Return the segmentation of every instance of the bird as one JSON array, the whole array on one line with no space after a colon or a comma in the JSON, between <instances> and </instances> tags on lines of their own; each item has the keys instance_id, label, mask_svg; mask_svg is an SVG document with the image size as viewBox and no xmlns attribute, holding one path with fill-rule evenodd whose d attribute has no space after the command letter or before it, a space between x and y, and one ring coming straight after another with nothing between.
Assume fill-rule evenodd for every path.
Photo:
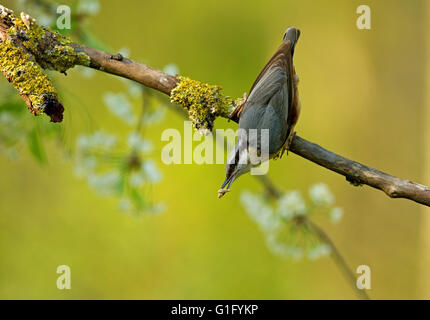
<instances>
[{"instance_id":1,"label":"bird","mask_svg":"<svg viewBox=\"0 0 430 320\"><path fill-rule=\"evenodd\" d=\"M225 193L229 192L231 184L240 176L246 173L263 162L258 163L252 162L252 153L261 156L263 149L268 150L268 156L265 160L281 158L285 151L288 151L295 134L294 129L299 117L301 106L298 91L298 85L299 79L296 73L293 63L295 48L301 33L299 29L290 26L285 32L280 46L258 75L251 88L248 97L244 96L241 103L236 106L229 118L239 123L238 140L234 148L228 157L225 169L225 180L218 192L218 198L223 197ZM265 142L262 136L265 128L268 135L268 146L263 146ZM251 129L256 129L257 134L251 135Z\"/></svg>"}]
</instances>

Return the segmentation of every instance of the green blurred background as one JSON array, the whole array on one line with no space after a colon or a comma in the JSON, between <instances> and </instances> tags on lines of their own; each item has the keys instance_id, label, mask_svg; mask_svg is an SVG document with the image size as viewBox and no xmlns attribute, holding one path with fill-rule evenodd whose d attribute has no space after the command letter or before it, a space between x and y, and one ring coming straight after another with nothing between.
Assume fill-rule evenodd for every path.
<instances>
[{"instance_id":1,"label":"green blurred background","mask_svg":"<svg viewBox=\"0 0 430 320\"><path fill-rule=\"evenodd\" d=\"M159 139L164 128L183 128L183 119L170 111L165 120L144 133L156 144L153 158L162 170L164 179L150 190L150 197L166 203L167 209L162 215L137 217L118 212L116 200L97 196L85 182L75 177L72 163L65 158L63 149L54 143L47 143L48 165L39 165L25 149L19 161L0 157L0 298L49 299L355 299L355 294L330 258L313 261L304 260L296 262L272 255L257 225L250 220L239 202L240 190L261 191L261 186L251 176L244 176L234 184L233 191L221 200L217 200L217 190L224 178L224 165L163 165L159 151L166 144ZM248 90L260 70L276 49L286 28L293 25L301 29L302 34L296 50L295 65L300 78L302 113L297 129L299 135L345 156L401 177L430 185L430 158L426 154L430 139L429 128L430 100L426 91L430 76L428 48L430 5L426 0L409 2L397 0L347 1L225 1L124 1L102 0L99 14L91 19L91 30L101 40L115 50L128 46L132 57L158 68L174 62L183 75L209 83L222 85L225 94L236 97ZM341 177L291 153L280 161L271 162L269 175L281 189L306 191L314 182L324 182L330 186L345 214L341 223L335 227L323 219L317 221L329 234L353 269L362 264L370 265L372 272L371 298L396 299L430 298L430 256L429 252L430 212L410 201L390 199L380 192L367 187L352 187ZM55 76L66 109L64 126L66 141L72 148L77 134L99 128L118 133L125 129L103 106L103 94L107 91L120 91L118 79L100 72L88 79L71 69L68 76ZM356 28L356 7L366 3L372 8L372 29L363 31ZM59 291L56 286L56 267L63 264L71 266L72 290ZM217 119L217 128L236 127L231 123ZM1 1L7 7L14 8L14 1ZM9 85L3 78L0 86Z\"/></svg>"}]
</instances>

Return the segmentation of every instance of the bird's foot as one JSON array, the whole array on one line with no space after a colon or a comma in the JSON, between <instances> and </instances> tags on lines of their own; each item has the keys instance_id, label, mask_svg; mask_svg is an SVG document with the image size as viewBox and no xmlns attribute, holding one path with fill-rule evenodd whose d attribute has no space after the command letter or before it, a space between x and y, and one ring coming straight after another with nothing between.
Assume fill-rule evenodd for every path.
<instances>
[{"instance_id":1,"label":"bird's foot","mask_svg":"<svg viewBox=\"0 0 430 320\"><path fill-rule=\"evenodd\" d=\"M273 159L276 160L282 158L282 157L286 150L288 156L288 152L290 148L292 142L296 134L296 131L292 131L292 132L287 139L285 143L282 147L280 151L275 155Z\"/></svg>"},{"instance_id":2,"label":"bird's foot","mask_svg":"<svg viewBox=\"0 0 430 320\"><path fill-rule=\"evenodd\" d=\"M288 154L289 149L290 151L290 147L295 136L296 136L296 132L294 129L287 139L286 144L286 149L285 149L287 152L287 156Z\"/></svg>"}]
</instances>

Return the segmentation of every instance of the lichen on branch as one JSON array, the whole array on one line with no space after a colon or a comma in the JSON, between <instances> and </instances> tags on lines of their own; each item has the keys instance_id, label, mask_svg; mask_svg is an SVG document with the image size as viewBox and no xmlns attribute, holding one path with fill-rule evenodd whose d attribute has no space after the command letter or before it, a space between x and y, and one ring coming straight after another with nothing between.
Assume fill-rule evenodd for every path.
<instances>
[{"instance_id":1,"label":"lichen on branch","mask_svg":"<svg viewBox=\"0 0 430 320\"><path fill-rule=\"evenodd\" d=\"M53 122L61 122L64 109L58 98L58 95L49 78L45 73L44 69L54 70L63 73L78 64L83 65L90 65L90 59L87 54L74 48L70 39L37 24L35 20L26 14L22 13L20 18L15 15L12 10L0 6L0 69L7 79L18 91L30 110L35 115L48 114Z\"/></svg>"},{"instance_id":2,"label":"lichen on branch","mask_svg":"<svg viewBox=\"0 0 430 320\"><path fill-rule=\"evenodd\" d=\"M221 117L228 118L233 108L233 99L227 96L221 95L221 87L207 84L185 77L179 76L177 79L177 84L170 94L170 101L182 105L188 112L189 118L192 122L195 129L200 130L212 130L214 125L215 117Z\"/></svg>"},{"instance_id":3,"label":"lichen on branch","mask_svg":"<svg viewBox=\"0 0 430 320\"><path fill-rule=\"evenodd\" d=\"M29 109L35 115L39 115L43 112L50 101L57 100L57 93L48 77L30 55L21 48L14 46L10 40L7 40L0 44L0 66L1 70L9 82L19 91L20 95L27 98L30 102Z\"/></svg>"}]
</instances>

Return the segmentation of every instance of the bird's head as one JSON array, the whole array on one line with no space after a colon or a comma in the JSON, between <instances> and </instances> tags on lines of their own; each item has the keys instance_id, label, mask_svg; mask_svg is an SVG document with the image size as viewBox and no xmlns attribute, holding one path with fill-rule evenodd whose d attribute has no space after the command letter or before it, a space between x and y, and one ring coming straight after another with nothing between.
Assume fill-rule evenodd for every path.
<instances>
[{"instance_id":1,"label":"bird's head","mask_svg":"<svg viewBox=\"0 0 430 320\"><path fill-rule=\"evenodd\" d=\"M293 27L288 27L284 34L283 41L285 41L289 40L291 43L291 53L293 57L294 53L295 47L297 43L301 33L300 30Z\"/></svg>"},{"instance_id":2,"label":"bird's head","mask_svg":"<svg viewBox=\"0 0 430 320\"><path fill-rule=\"evenodd\" d=\"M240 146L238 143L232 151L228 158L227 163L225 169L226 178L218 192L218 198L221 198L226 193L230 191L230 185L240 176L250 171L251 167L249 152L246 147L242 148Z\"/></svg>"}]
</instances>

